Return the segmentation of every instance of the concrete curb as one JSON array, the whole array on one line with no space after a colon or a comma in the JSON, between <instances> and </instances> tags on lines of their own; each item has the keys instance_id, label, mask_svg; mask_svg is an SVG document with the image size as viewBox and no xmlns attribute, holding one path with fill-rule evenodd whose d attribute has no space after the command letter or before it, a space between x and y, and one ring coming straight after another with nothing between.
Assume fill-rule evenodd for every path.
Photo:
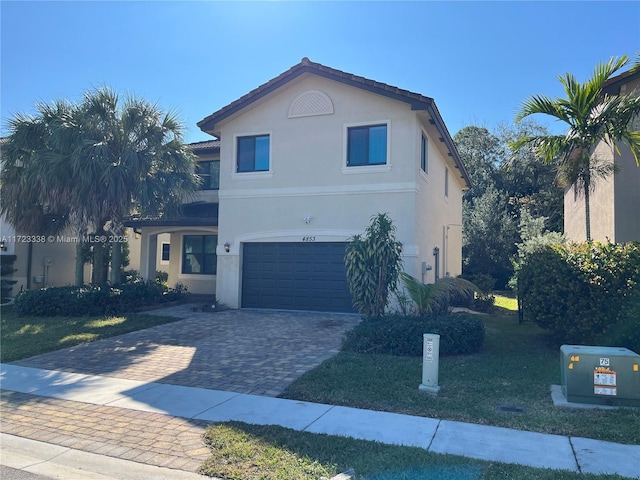
<instances>
[{"instance_id":1,"label":"concrete curb","mask_svg":"<svg viewBox=\"0 0 640 480\"><path fill-rule=\"evenodd\" d=\"M0 464L16 469L51 478L65 480L85 480L89 478L96 480L200 480L206 479L219 480L214 478L194 473L148 465L77 450L6 434L0 432L0 442L1 448Z\"/></svg>"}]
</instances>

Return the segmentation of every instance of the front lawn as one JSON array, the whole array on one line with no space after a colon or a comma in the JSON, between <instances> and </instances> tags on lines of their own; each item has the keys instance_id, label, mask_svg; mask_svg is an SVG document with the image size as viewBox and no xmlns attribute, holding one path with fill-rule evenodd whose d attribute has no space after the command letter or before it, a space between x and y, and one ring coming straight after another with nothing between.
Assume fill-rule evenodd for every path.
<instances>
[{"instance_id":1,"label":"front lawn","mask_svg":"<svg viewBox=\"0 0 640 480\"><path fill-rule=\"evenodd\" d=\"M3 306L1 313L0 340L1 345L0 354L0 362L9 362L99 339L105 338L175 321L180 319L173 317L137 314L127 314L116 316L101 316L97 315L76 317L65 317L59 316L53 317L17 316L12 306Z\"/></svg>"},{"instance_id":2,"label":"front lawn","mask_svg":"<svg viewBox=\"0 0 640 480\"><path fill-rule=\"evenodd\" d=\"M435 398L418 391L422 373L422 358L342 352L301 377L281 395L286 398L490 425L555 434L585 437L630 444L640 444L640 413L639 409L591 410L562 409L554 407L550 395L550 385L560 383L560 358L559 345L551 340L542 330L530 323L519 325L515 312L502 308L499 313L483 317L486 331L485 346L480 354L441 357L439 376L440 393Z\"/></svg>"}]
</instances>

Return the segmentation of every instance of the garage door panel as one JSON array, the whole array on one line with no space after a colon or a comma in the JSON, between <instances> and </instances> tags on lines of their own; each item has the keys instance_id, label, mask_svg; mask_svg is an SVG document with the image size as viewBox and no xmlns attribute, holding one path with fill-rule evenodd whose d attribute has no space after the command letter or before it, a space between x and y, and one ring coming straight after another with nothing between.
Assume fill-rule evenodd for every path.
<instances>
[{"instance_id":1,"label":"garage door panel","mask_svg":"<svg viewBox=\"0 0 640 480\"><path fill-rule=\"evenodd\" d=\"M353 312L352 300L347 286L344 263L344 254L347 243L319 243L245 243L243 247L243 269L242 306L254 308L275 308L308 310Z\"/></svg>"}]
</instances>

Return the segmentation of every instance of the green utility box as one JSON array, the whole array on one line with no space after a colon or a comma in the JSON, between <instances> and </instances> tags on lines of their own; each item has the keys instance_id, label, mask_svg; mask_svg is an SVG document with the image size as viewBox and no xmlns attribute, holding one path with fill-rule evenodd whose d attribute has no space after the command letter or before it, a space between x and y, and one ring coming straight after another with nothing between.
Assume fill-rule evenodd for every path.
<instances>
[{"instance_id":1,"label":"green utility box","mask_svg":"<svg viewBox=\"0 0 640 480\"><path fill-rule=\"evenodd\" d=\"M590 346L562 345L561 350L561 381L562 391L568 402L623 406L640 406L640 356L627 348Z\"/></svg>"}]
</instances>

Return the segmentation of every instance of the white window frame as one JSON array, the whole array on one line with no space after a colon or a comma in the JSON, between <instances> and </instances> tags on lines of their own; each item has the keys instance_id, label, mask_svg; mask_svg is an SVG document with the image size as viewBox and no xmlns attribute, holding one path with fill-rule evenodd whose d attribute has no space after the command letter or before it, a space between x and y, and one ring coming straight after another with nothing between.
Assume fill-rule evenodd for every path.
<instances>
[{"instance_id":1,"label":"white window frame","mask_svg":"<svg viewBox=\"0 0 640 480\"><path fill-rule=\"evenodd\" d=\"M260 131L258 132L237 133L233 135L233 153L232 151L233 166L231 178L235 180L239 180L246 179L244 180L256 179L271 178L273 175L273 131ZM269 170L263 171L239 172L237 171L238 165L238 138L247 137L259 137L262 136L269 136Z\"/></svg>"},{"instance_id":2,"label":"white window frame","mask_svg":"<svg viewBox=\"0 0 640 480\"><path fill-rule=\"evenodd\" d=\"M448 198L449 194L449 179L450 175L449 174L449 170L448 166L445 165L445 171L444 190L444 194L445 198Z\"/></svg>"},{"instance_id":3,"label":"white window frame","mask_svg":"<svg viewBox=\"0 0 640 480\"><path fill-rule=\"evenodd\" d=\"M425 131L421 129L420 144L420 164L419 168L420 172L426 176L428 176L429 170L429 138ZM424 169L422 164L423 154L425 160L424 165ZM422 147L424 142L424 148Z\"/></svg>"},{"instance_id":4,"label":"white window frame","mask_svg":"<svg viewBox=\"0 0 640 480\"><path fill-rule=\"evenodd\" d=\"M343 174L381 173L390 171L392 167L391 160L391 119L383 119L381 120L374 120L362 122L349 123L343 124L343 157L341 170ZM380 126L378 125L385 125L387 130L386 155L386 163L382 165L359 165L347 166L348 157L349 137L349 129L353 127Z\"/></svg>"},{"instance_id":5,"label":"white window frame","mask_svg":"<svg viewBox=\"0 0 640 480\"><path fill-rule=\"evenodd\" d=\"M171 256L171 243L169 242L163 242L161 243L160 252L160 264L163 265L168 265L170 264ZM168 261L163 259L164 248L165 244L169 246L169 257Z\"/></svg>"}]
</instances>

